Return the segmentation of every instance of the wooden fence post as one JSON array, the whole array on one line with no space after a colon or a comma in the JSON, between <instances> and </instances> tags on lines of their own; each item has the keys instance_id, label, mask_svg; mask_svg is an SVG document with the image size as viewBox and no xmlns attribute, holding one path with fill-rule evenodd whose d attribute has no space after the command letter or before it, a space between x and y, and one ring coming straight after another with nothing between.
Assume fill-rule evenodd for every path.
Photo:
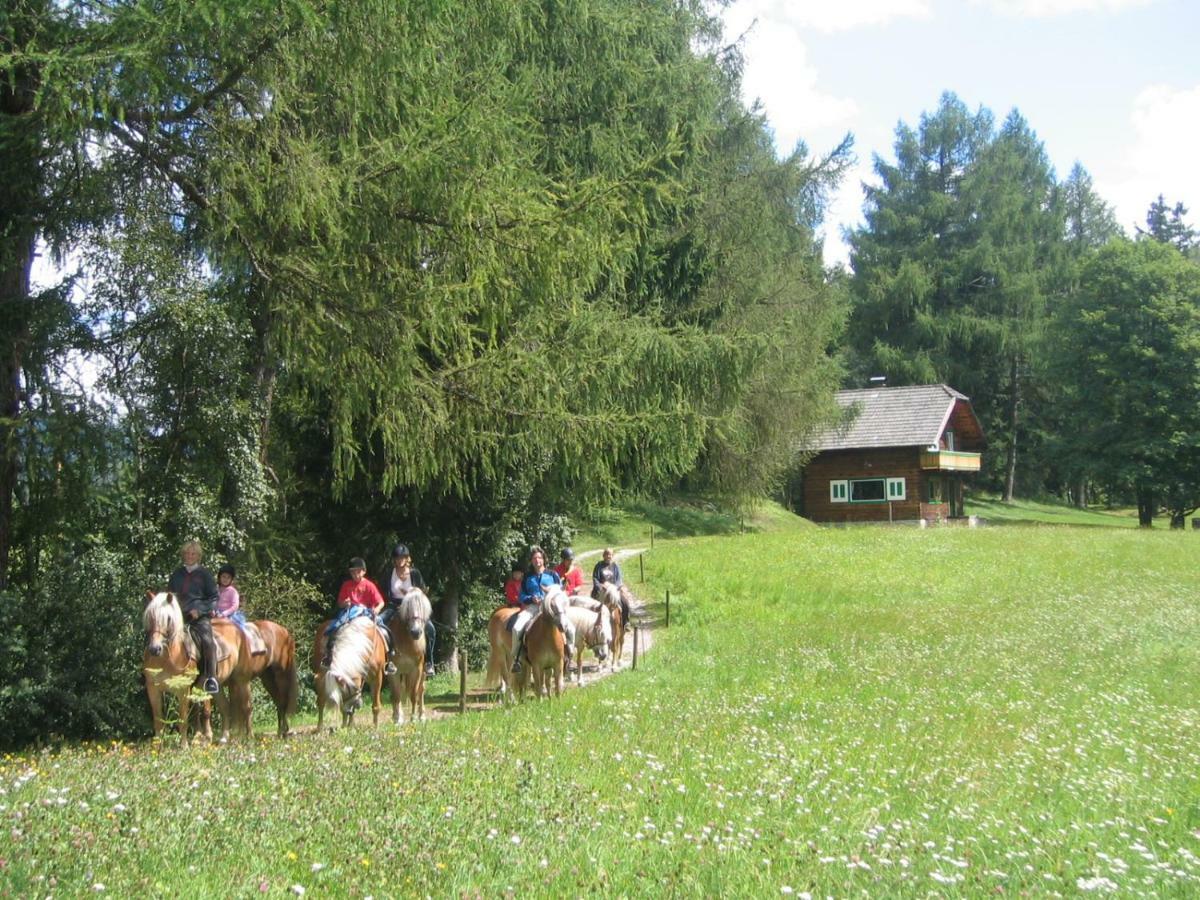
<instances>
[{"instance_id":1,"label":"wooden fence post","mask_svg":"<svg viewBox=\"0 0 1200 900\"><path fill-rule=\"evenodd\" d=\"M663 627L669 628L670 622L670 592L668 588L666 591L665 606L665 626Z\"/></svg>"},{"instance_id":2,"label":"wooden fence post","mask_svg":"<svg viewBox=\"0 0 1200 900\"><path fill-rule=\"evenodd\" d=\"M460 714L465 713L466 708L468 660L466 650L462 649L459 654L460 658L460 686L459 709Z\"/></svg>"},{"instance_id":3,"label":"wooden fence post","mask_svg":"<svg viewBox=\"0 0 1200 900\"><path fill-rule=\"evenodd\" d=\"M636 670L639 652L639 626L635 623L633 626L633 647L632 670Z\"/></svg>"},{"instance_id":4,"label":"wooden fence post","mask_svg":"<svg viewBox=\"0 0 1200 900\"><path fill-rule=\"evenodd\" d=\"M639 553L639 569L640 577L639 579L640 583L644 583L644 555ZM1194 523L1198 520L1194 520L1193 519Z\"/></svg>"},{"instance_id":5,"label":"wooden fence post","mask_svg":"<svg viewBox=\"0 0 1200 900\"><path fill-rule=\"evenodd\" d=\"M650 528L650 547L653 548L654 546L654 527L651 523Z\"/></svg>"}]
</instances>

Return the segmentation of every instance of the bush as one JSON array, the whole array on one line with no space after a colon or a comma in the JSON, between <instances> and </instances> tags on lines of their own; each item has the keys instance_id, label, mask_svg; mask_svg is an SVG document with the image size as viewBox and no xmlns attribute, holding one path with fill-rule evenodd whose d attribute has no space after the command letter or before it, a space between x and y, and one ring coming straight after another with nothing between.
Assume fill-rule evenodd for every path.
<instances>
[{"instance_id":1,"label":"bush","mask_svg":"<svg viewBox=\"0 0 1200 900\"><path fill-rule=\"evenodd\" d=\"M29 594L0 594L0 658L4 660L0 678L0 746L13 747L47 740L125 737L149 734L150 718L141 678L142 633L141 620L144 579L141 572L131 572L127 557L103 547L89 550L71 564L53 567Z\"/></svg>"}]
</instances>

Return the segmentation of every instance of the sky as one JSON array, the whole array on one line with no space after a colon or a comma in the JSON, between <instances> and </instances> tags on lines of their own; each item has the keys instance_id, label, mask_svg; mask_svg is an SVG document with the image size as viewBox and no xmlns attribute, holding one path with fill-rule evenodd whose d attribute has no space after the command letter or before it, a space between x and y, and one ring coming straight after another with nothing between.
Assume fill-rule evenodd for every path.
<instances>
[{"instance_id":1,"label":"sky","mask_svg":"<svg viewBox=\"0 0 1200 900\"><path fill-rule=\"evenodd\" d=\"M872 166L875 155L894 162L894 131L900 122L916 127L922 114L934 111L943 92L954 91L971 110L986 106L998 124L1015 108L1042 140L1059 180L1064 180L1077 160L1092 174L1095 189L1131 235L1160 192L1172 206L1179 200L1190 210L1185 221L1200 227L1200 0L736 0L723 14L726 42L741 40L745 59L743 100L760 103L773 129L778 152L783 156L802 140L814 156L829 152L847 132L853 135L856 163L831 201L824 234L827 264L848 261L841 229L861 224L862 182L875 183Z\"/></svg>"}]
</instances>

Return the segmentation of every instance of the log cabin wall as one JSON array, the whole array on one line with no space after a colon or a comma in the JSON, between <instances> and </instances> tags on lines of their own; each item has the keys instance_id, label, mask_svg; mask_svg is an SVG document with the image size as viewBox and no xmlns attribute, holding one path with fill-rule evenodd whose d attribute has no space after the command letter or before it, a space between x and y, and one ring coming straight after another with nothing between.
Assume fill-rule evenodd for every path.
<instances>
[{"instance_id":1,"label":"log cabin wall","mask_svg":"<svg viewBox=\"0 0 1200 900\"><path fill-rule=\"evenodd\" d=\"M920 447L902 447L898 448L864 449L821 452L806 466L804 473L804 516L815 522L889 522L889 503L885 501L865 503L830 501L830 482L836 480L850 480L862 478L904 478L906 482L905 500L891 502L891 521L915 521L922 518L922 500L927 497L926 473L920 467Z\"/></svg>"}]
</instances>

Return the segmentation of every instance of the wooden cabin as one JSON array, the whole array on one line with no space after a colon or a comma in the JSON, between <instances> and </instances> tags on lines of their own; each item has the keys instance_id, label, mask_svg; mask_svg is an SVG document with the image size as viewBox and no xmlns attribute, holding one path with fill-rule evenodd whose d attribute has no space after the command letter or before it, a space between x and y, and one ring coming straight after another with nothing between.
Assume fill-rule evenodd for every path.
<instances>
[{"instance_id":1,"label":"wooden cabin","mask_svg":"<svg viewBox=\"0 0 1200 900\"><path fill-rule=\"evenodd\" d=\"M902 387L882 387L838 392L837 401L846 414L842 424L819 435L814 444L817 454L804 469L802 514L813 521L828 523L881 522L939 523L963 517L963 480L980 469L985 437L968 397L943 384Z\"/></svg>"}]
</instances>

